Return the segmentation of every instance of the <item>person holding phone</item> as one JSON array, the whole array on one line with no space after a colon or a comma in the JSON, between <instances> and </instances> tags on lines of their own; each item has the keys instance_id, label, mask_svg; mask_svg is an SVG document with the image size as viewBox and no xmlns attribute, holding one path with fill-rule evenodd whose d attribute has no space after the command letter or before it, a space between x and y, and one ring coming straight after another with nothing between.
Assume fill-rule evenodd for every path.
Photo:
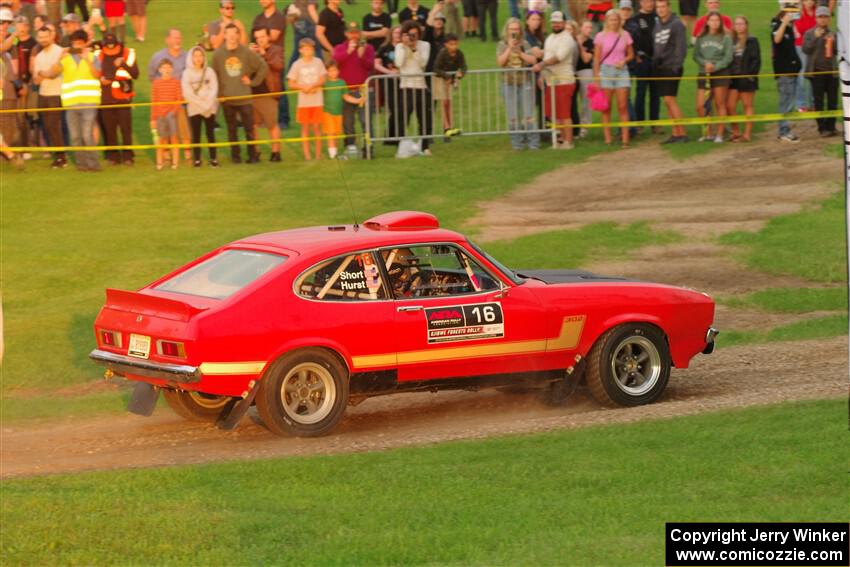
<instances>
[{"instance_id":1,"label":"person holding phone","mask_svg":"<svg viewBox=\"0 0 850 567\"><path fill-rule=\"evenodd\" d=\"M779 112L783 114L792 112L796 103L798 83L795 75L799 73L802 67L801 62L796 50L793 26L793 21L796 13L788 4L783 4L783 8L771 21L772 52L773 72L777 74L776 81L779 98ZM778 124L778 139L783 142L795 143L800 140L791 130L790 122L782 119Z\"/></svg>"},{"instance_id":2,"label":"person holding phone","mask_svg":"<svg viewBox=\"0 0 850 567\"><path fill-rule=\"evenodd\" d=\"M820 73L809 75L814 101L815 111L830 110L838 109L838 100L839 82L837 74L838 66L838 58L836 42L836 34L830 29L831 15L828 6L819 6L816 10L816 26L805 33L803 40L803 51L807 57L806 73ZM823 137L838 136L835 117L817 119L818 133Z\"/></svg>"}]
</instances>

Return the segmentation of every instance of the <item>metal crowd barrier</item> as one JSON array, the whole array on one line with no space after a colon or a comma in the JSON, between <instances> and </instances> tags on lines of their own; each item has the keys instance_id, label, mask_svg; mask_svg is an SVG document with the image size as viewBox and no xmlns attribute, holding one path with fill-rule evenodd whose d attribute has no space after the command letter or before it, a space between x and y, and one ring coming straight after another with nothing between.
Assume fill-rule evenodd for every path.
<instances>
[{"instance_id":1,"label":"metal crowd barrier","mask_svg":"<svg viewBox=\"0 0 850 567\"><path fill-rule=\"evenodd\" d=\"M554 106L554 88L542 86L539 76L529 68L470 70L459 79L454 76L447 80L430 73L416 74L372 75L366 82L368 109L366 123L367 152L374 152L373 143L397 144L406 139L421 139L424 145L444 137L444 125L451 123L461 136L477 136L523 134L537 137L548 132L554 146L556 127L544 117L544 96L550 96ZM452 120L446 123L444 113L447 109L452 113ZM401 88L417 82L426 88ZM449 109L444 108L442 96L451 102Z\"/></svg>"}]
</instances>

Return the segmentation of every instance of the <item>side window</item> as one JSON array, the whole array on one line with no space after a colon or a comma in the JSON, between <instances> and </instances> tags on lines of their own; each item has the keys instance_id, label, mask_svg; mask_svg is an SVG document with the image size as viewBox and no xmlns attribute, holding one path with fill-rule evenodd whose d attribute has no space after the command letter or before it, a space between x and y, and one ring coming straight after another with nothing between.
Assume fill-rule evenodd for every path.
<instances>
[{"instance_id":1,"label":"side window","mask_svg":"<svg viewBox=\"0 0 850 567\"><path fill-rule=\"evenodd\" d=\"M312 299L338 301L364 301L388 298L382 279L380 270L375 261L375 256L370 252L347 255L331 259L318 264L306 272L296 281L295 288L300 296Z\"/></svg>"},{"instance_id":2,"label":"side window","mask_svg":"<svg viewBox=\"0 0 850 567\"><path fill-rule=\"evenodd\" d=\"M423 246L400 247L382 250L381 257L386 267L395 298L450 296L475 293L499 288L499 284L474 260L457 247L449 245L429 245Z\"/></svg>"}]
</instances>

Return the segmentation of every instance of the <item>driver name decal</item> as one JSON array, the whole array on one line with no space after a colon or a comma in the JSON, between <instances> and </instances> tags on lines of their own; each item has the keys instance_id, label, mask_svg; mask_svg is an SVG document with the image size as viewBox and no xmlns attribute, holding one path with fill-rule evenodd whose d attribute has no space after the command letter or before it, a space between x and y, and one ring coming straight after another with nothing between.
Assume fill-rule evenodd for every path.
<instances>
[{"instance_id":1,"label":"driver name decal","mask_svg":"<svg viewBox=\"0 0 850 567\"><path fill-rule=\"evenodd\" d=\"M502 309L500 303L483 303L463 306L444 306L424 309L427 326L428 340L429 344L448 342L499 338L504 336L504 323Z\"/></svg>"}]
</instances>

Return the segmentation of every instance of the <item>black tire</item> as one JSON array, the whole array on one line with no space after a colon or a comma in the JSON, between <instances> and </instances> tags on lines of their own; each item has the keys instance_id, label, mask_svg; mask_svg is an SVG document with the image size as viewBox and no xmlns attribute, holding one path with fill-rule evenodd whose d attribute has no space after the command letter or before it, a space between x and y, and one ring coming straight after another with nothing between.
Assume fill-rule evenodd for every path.
<instances>
[{"instance_id":1,"label":"black tire","mask_svg":"<svg viewBox=\"0 0 850 567\"><path fill-rule=\"evenodd\" d=\"M256 407L263 422L274 434L304 437L315 437L327 434L338 424L347 406L349 396L348 371L340 359L328 350L317 348L305 348L286 355L276 362L262 379L256 398Z\"/></svg>"},{"instance_id":2,"label":"black tire","mask_svg":"<svg viewBox=\"0 0 850 567\"><path fill-rule=\"evenodd\" d=\"M167 389L163 389L164 398L170 407L180 416L190 421L211 422L216 421L225 406L232 398L227 396L218 396L194 392Z\"/></svg>"},{"instance_id":3,"label":"black tire","mask_svg":"<svg viewBox=\"0 0 850 567\"><path fill-rule=\"evenodd\" d=\"M669 348L665 336L661 330L653 325L635 323L621 325L610 329L599 338L592 348L587 359L586 380L593 397L604 405L634 406L647 404L656 401L662 394L669 380L671 366Z\"/></svg>"}]
</instances>

